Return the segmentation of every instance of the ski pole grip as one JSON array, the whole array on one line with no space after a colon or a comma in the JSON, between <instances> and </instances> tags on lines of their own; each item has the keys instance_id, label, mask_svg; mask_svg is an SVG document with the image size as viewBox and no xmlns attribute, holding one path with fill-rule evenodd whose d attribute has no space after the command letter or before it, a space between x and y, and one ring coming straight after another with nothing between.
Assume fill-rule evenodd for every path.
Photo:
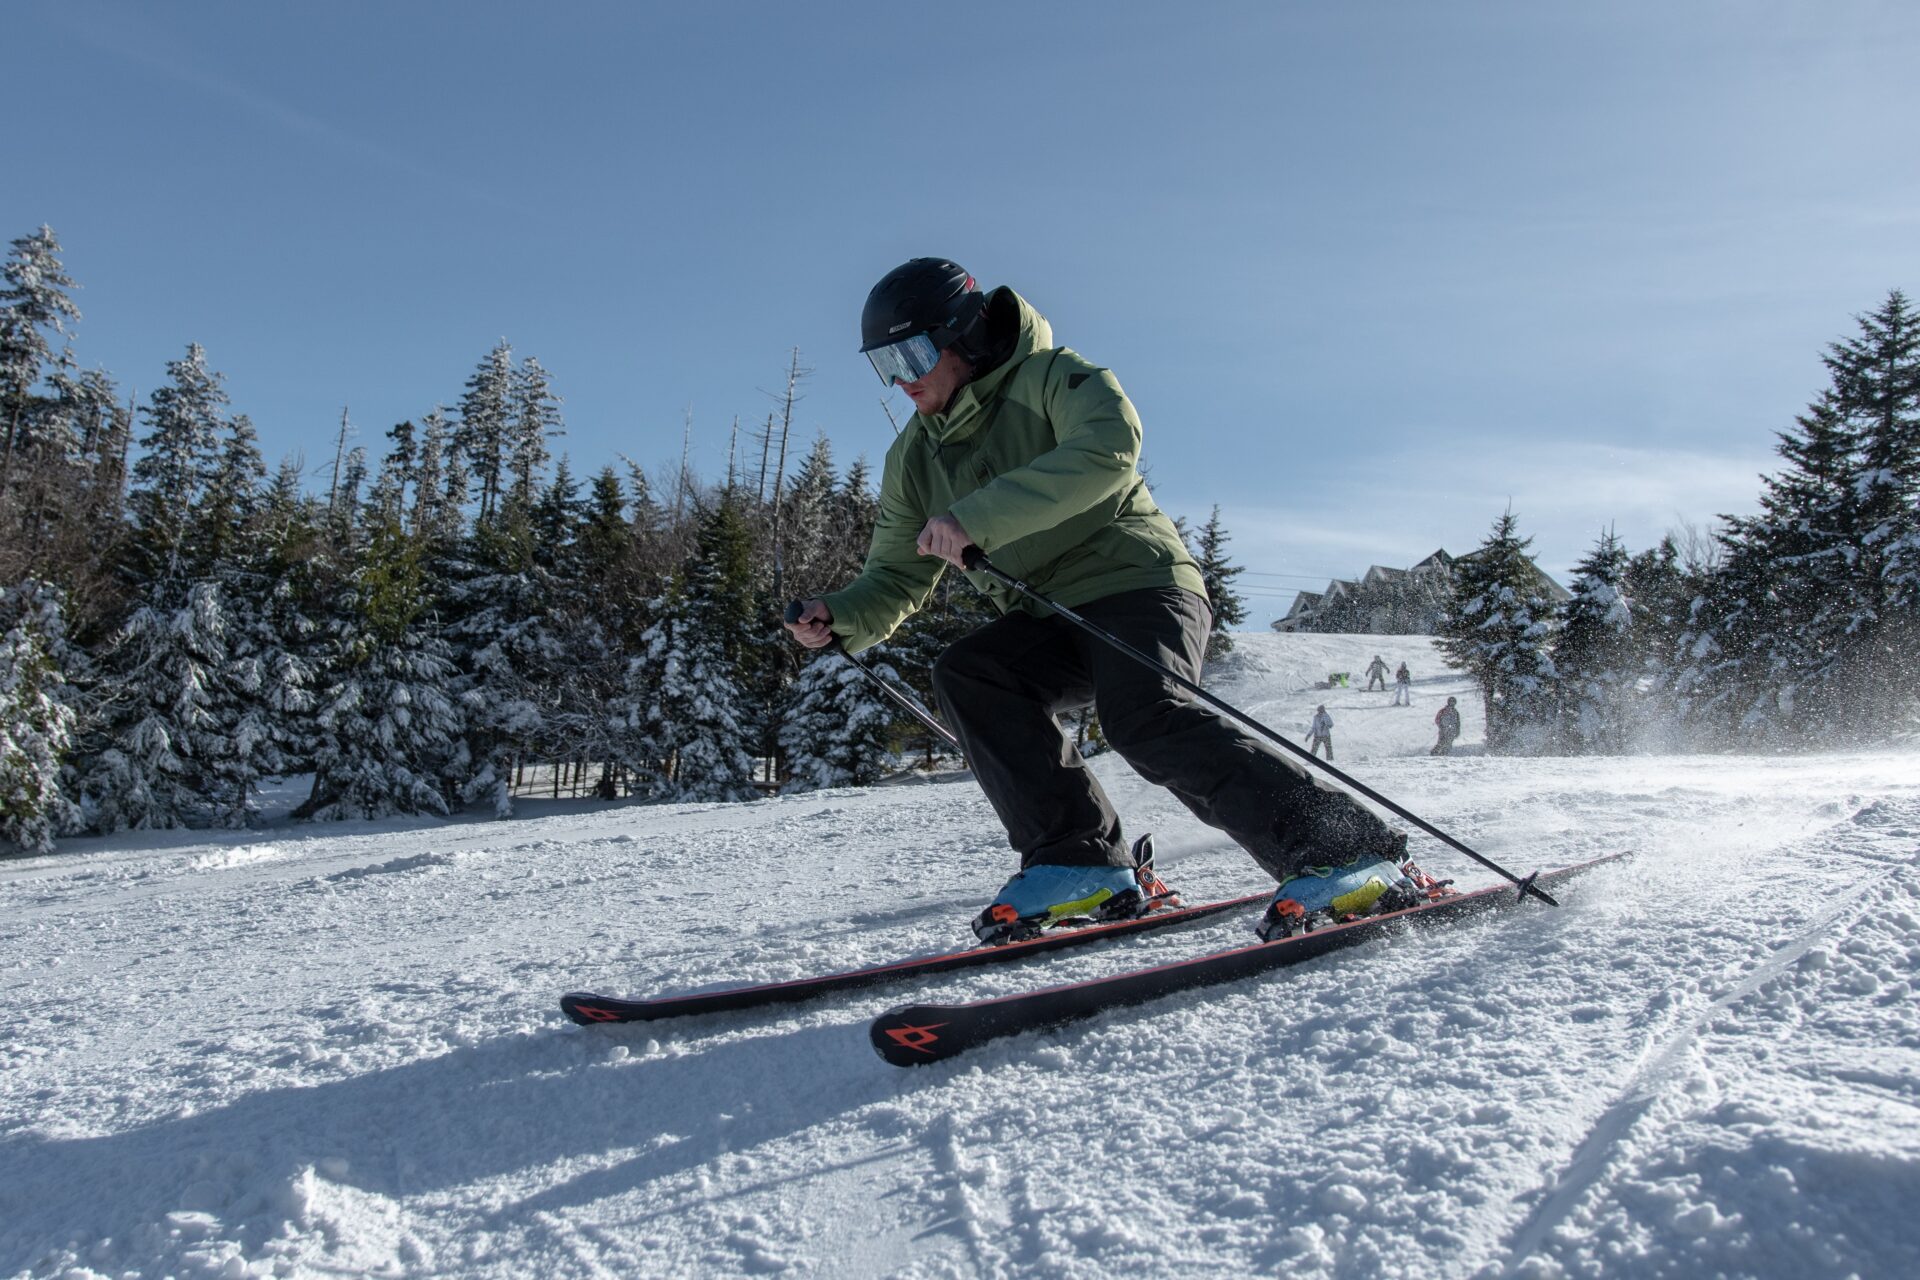
<instances>
[{"instance_id":1,"label":"ski pole grip","mask_svg":"<svg viewBox=\"0 0 1920 1280\"><path fill-rule=\"evenodd\" d=\"M789 602L786 606L784 612L785 621L789 624L794 624L800 622L801 616L805 609L805 601L796 599ZM825 647L837 651L844 652L839 637L834 635Z\"/></svg>"},{"instance_id":2,"label":"ski pole grip","mask_svg":"<svg viewBox=\"0 0 1920 1280\"><path fill-rule=\"evenodd\" d=\"M969 571L977 571L987 567L988 563L984 552L976 545L970 544L961 551L962 566Z\"/></svg>"}]
</instances>

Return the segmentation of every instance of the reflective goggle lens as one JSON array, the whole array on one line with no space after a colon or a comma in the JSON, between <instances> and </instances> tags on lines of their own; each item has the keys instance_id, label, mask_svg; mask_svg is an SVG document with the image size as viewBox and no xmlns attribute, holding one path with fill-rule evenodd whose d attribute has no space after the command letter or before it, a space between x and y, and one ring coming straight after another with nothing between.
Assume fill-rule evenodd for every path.
<instances>
[{"instance_id":1,"label":"reflective goggle lens","mask_svg":"<svg viewBox=\"0 0 1920 1280\"><path fill-rule=\"evenodd\" d=\"M940 354L929 334L921 333L866 353L884 385L891 386L897 383L917 381L927 376L938 362Z\"/></svg>"}]
</instances>

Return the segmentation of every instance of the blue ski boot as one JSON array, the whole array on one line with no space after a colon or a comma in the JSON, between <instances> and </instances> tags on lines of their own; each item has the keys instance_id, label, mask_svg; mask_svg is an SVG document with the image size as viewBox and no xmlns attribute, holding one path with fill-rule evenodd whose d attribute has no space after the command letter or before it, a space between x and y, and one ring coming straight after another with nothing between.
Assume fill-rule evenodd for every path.
<instances>
[{"instance_id":1,"label":"blue ski boot","mask_svg":"<svg viewBox=\"0 0 1920 1280\"><path fill-rule=\"evenodd\" d=\"M972 928L982 943L997 944L1028 938L1061 921L1073 918L1099 920L1126 918L1139 913L1143 899L1135 869L1109 866L1073 866L1039 863L1014 875L1001 889L991 904L972 921Z\"/></svg>"},{"instance_id":2,"label":"blue ski boot","mask_svg":"<svg viewBox=\"0 0 1920 1280\"><path fill-rule=\"evenodd\" d=\"M1351 917L1377 914L1412 906L1426 898L1415 882L1395 863L1368 854L1341 865L1308 867L1281 883L1255 931L1263 940L1272 941Z\"/></svg>"}]
</instances>

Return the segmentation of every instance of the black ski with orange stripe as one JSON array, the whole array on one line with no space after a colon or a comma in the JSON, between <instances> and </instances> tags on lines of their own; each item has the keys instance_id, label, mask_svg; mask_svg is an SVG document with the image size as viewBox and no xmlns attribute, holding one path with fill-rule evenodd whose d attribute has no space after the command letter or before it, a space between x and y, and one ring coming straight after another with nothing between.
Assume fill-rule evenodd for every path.
<instances>
[{"instance_id":1,"label":"black ski with orange stripe","mask_svg":"<svg viewBox=\"0 0 1920 1280\"><path fill-rule=\"evenodd\" d=\"M1437 922L1524 901L1510 884L1464 893L1450 894L1418 906L1322 928L1275 941L1234 948L1106 977L969 1003L906 1005L875 1018L869 1033L875 1049L888 1062L902 1066L922 1065L951 1057L992 1040L1095 1016L1103 1012L1292 965L1414 925ZM1552 885L1629 855L1622 852L1536 876L1534 883Z\"/></svg>"},{"instance_id":2,"label":"black ski with orange stripe","mask_svg":"<svg viewBox=\"0 0 1920 1280\"><path fill-rule=\"evenodd\" d=\"M685 995L634 999L578 991L561 996L561 1009L571 1020L584 1025L655 1020L795 1003L841 992L902 981L943 972L1017 960L1070 947L1198 921L1230 912L1264 906L1273 894L1268 890L1236 898L1160 910L1134 919L1072 927L1058 927L1033 939L908 959L827 975Z\"/></svg>"}]
</instances>

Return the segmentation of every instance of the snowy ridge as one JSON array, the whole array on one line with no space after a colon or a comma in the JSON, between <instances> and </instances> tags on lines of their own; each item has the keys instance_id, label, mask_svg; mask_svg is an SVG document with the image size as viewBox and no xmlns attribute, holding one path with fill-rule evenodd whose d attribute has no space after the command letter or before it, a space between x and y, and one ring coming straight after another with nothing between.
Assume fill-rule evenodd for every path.
<instances>
[{"instance_id":1,"label":"snowy ridge","mask_svg":"<svg viewBox=\"0 0 1920 1280\"><path fill-rule=\"evenodd\" d=\"M1285 671L1317 671L1341 638L1256 636L1216 672L1216 690L1290 731L1327 701L1341 764L1497 859L1524 870L1633 846L1640 856L1569 885L1562 909L1493 915L1411 934L1188 1000L1162 1001L911 1073L885 1066L866 1046L866 1020L900 992L863 992L787 1010L622 1028L573 1028L556 1010L558 993L581 986L648 994L802 975L952 946L1011 858L970 783L821 792L737 805L528 804L513 821L360 823L77 841L0 869L0 1276L1216 1276L1890 1276L1920 1273L1920 879L1920 771L1912 754L1525 760L1427 757L1432 711L1456 675L1419 663L1411 712L1375 692L1290 687ZM1095 764L1133 829L1157 832L1163 871L1195 898L1251 891L1260 879L1248 859L1110 757ZM925 981L926 999L981 997L1186 955L1246 934L1240 919ZM1417 838L1429 867L1476 888L1493 877ZM1355 671L1375 652L1424 640L1356 637Z\"/></svg>"}]
</instances>

